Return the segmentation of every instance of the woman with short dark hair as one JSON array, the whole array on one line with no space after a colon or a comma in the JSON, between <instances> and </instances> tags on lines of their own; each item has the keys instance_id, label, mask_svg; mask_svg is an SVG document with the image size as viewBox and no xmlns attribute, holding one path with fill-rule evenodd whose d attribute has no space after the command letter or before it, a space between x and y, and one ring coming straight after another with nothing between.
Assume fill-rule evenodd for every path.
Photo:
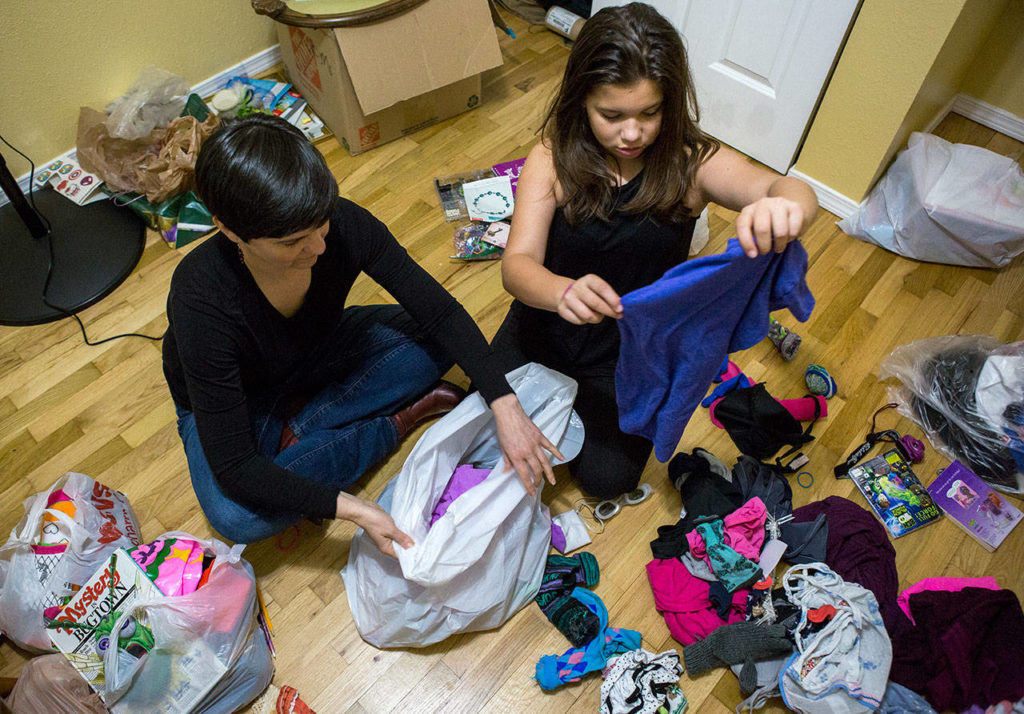
<instances>
[{"instance_id":1,"label":"woman with short dark hair","mask_svg":"<svg viewBox=\"0 0 1024 714\"><path fill-rule=\"evenodd\" d=\"M212 527L231 540L248 543L272 536L302 518L345 518L364 528L384 552L393 554L393 541L407 547L411 541L382 509L343 490L395 449L400 440L418 421L453 408L463 394L438 379L457 361L494 411L503 454L532 494L542 474L554 481L546 452L559 453L523 412L486 340L463 307L406 253L385 226L366 210L337 195L337 184L321 155L296 128L276 117L259 114L223 124L203 145L196 166L197 191L210 210L220 231L185 257L174 271L167 307L169 326L163 347L164 372L179 415L178 424L197 498ZM363 271L387 290L400 304L344 306L355 279Z\"/></svg>"}]
</instances>

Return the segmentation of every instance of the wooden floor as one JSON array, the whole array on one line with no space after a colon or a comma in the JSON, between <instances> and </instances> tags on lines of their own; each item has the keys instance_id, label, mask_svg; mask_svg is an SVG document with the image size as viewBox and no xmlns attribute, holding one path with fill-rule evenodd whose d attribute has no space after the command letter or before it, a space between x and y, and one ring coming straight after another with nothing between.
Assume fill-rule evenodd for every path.
<instances>
[{"instance_id":1,"label":"wooden floor","mask_svg":"<svg viewBox=\"0 0 1024 714\"><path fill-rule=\"evenodd\" d=\"M292 684L317 712L455 711L592 712L597 706L601 678L595 676L545 695L531 678L539 656L566 650L567 642L532 604L497 631L462 635L422 650L379 651L361 641L353 625L339 570L346 562L353 525L334 521L321 528L303 522L296 547L284 552L272 540L247 547L277 632L276 685ZM174 528L213 537L190 486L172 405L162 374L158 344L131 338L88 348L71 320L41 326L0 329L0 530L7 532L21 516L21 501L68 471L80 471L128 494L148 540ZM766 380L778 398L803 395L803 370L810 361L826 366L840 385L808 454L815 481L809 490L794 486L795 506L836 494L858 500L849 481L834 481L830 469L864 438L871 413L885 402L885 386L876 379L880 361L895 347L926 336L989 333L1006 342L1024 339L1024 260L998 272L916 263L843 235L824 210L803 240L810 256L809 284L818 303L810 322L799 326L787 312L780 318L804 337L797 359L786 364L767 341L733 358L753 378ZM345 195L382 218L419 261L462 301L490 337L509 306L496 263L450 263L452 225L444 223L431 178L522 157L530 148L569 51L557 35L513 20L517 41L502 37L505 65L485 74L484 103L476 110L353 158L331 140L321 145ZM644 475L655 491L651 500L618 514L590 547L602 567L597 593L609 607L611 624L641 631L645 648L655 652L676 647L654 605L644 569L657 525L676 521L680 498L667 482L665 466L652 460ZM901 587L930 575L995 576L1002 585L1024 593L1024 527L1018 528L995 554L989 554L954 526L943 522L895 542ZM92 339L130 330L158 334L165 328L164 305L171 273L188 248L175 252L152 235L139 267L118 290L82 314ZM681 684L694 712L729 712L741 699L732 673L719 670ZM978 144L1021 160L1023 145L953 115L937 131L948 139ZM679 446L687 451L701 445L731 463L738 451L699 409ZM422 427L383 465L359 484L357 493L373 499L399 469ZM570 509L580 493L563 472L560 483L543 494L554 513ZM732 230L730 212L712 207L709 253L721 251ZM0 646L0 676L16 676L25 657L7 642ZM351 297L358 302L391 301L375 284L361 279ZM927 484L946 463L931 447L918 472ZM916 426L889 412L883 425L921 436Z\"/></svg>"}]
</instances>

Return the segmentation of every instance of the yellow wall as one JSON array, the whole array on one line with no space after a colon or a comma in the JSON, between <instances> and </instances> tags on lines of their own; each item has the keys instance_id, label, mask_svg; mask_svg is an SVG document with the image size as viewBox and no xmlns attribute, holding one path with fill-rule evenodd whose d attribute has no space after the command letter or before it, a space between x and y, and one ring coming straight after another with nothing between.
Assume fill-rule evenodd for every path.
<instances>
[{"instance_id":1,"label":"yellow wall","mask_svg":"<svg viewBox=\"0 0 1024 714\"><path fill-rule=\"evenodd\" d=\"M39 164L74 147L79 106L85 105L100 109L128 89L144 66L152 64L184 77L192 86L277 43L272 21L253 12L248 0L133 0L92 0L85 2L38 0L5 0L0 28L0 67L4 68L0 90L0 134ZM19 176L29 171L24 161L2 146L12 173Z\"/></svg>"},{"instance_id":2,"label":"yellow wall","mask_svg":"<svg viewBox=\"0 0 1024 714\"><path fill-rule=\"evenodd\" d=\"M1024 117L1024 0L1010 0L995 23L992 31L980 49L960 89L964 93L1012 113L1019 117Z\"/></svg>"},{"instance_id":3,"label":"yellow wall","mask_svg":"<svg viewBox=\"0 0 1024 714\"><path fill-rule=\"evenodd\" d=\"M971 76L971 65L980 50L988 41L989 36L1003 9L1007 4L1006 0L967 0L901 125L870 182L869 187L887 170L897 152L905 148L911 133L922 130L942 112L961 89L965 79ZM1024 6L1024 0L1016 0L1017 4Z\"/></svg>"},{"instance_id":4,"label":"yellow wall","mask_svg":"<svg viewBox=\"0 0 1024 714\"><path fill-rule=\"evenodd\" d=\"M864 0L839 62L800 153L795 169L856 201L861 200L869 188L878 168L885 161L892 139L899 131L923 83L967 0L945 0L929 2L924 12L920 0Z\"/></svg>"}]
</instances>

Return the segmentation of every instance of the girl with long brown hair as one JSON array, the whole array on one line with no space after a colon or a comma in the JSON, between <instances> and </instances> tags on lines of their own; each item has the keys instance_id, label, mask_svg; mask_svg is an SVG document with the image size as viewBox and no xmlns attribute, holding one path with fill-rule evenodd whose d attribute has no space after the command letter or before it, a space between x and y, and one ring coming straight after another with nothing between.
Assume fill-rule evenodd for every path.
<instances>
[{"instance_id":1,"label":"girl with long brown hair","mask_svg":"<svg viewBox=\"0 0 1024 714\"><path fill-rule=\"evenodd\" d=\"M700 132L694 88L681 38L675 28L653 8L640 3L600 10L588 20L570 52L563 80L542 128L542 139L530 152L518 182L515 213L502 268L503 286L516 298L493 343L511 366L530 359L572 375L580 383L576 406L586 428L585 446L569 468L587 495L611 499L636 488L652 447L650 440L620 431L613 380L620 342L615 320L622 317L621 295L651 283L687 257L695 219L710 201L739 212L735 232L749 257L780 250L802 234L814 219L818 205L813 191L801 181L773 174Z\"/></svg>"}]
</instances>

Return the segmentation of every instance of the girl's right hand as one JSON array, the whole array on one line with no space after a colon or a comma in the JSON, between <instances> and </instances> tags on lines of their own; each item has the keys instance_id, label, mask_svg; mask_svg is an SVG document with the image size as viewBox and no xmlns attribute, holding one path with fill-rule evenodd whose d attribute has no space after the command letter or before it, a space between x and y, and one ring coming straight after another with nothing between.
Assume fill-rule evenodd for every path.
<instances>
[{"instance_id":1,"label":"girl's right hand","mask_svg":"<svg viewBox=\"0 0 1024 714\"><path fill-rule=\"evenodd\" d=\"M405 548L413 547L414 542L410 536L398 529L392 517L376 503L342 492L338 495L336 516L351 521L362 528L384 554L395 557L394 542Z\"/></svg>"},{"instance_id":2,"label":"girl's right hand","mask_svg":"<svg viewBox=\"0 0 1024 714\"><path fill-rule=\"evenodd\" d=\"M588 324L596 324L606 317L617 319L622 318L623 310L620 297L606 281L594 274L587 274L573 282L567 283L558 301L556 311L564 319L573 324L579 325Z\"/></svg>"}]
</instances>

